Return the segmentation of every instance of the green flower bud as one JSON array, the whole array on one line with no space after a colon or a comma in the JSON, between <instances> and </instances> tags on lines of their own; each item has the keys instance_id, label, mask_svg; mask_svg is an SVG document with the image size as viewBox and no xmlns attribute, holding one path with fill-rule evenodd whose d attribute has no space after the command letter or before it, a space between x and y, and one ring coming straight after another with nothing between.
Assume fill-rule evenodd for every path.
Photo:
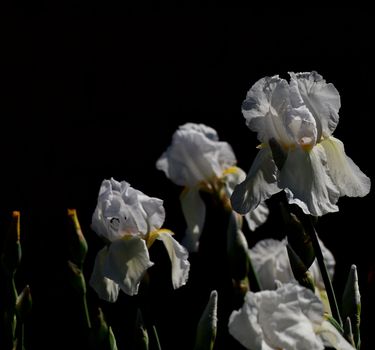
<instances>
[{"instance_id":1,"label":"green flower bud","mask_svg":"<svg viewBox=\"0 0 375 350\"><path fill-rule=\"evenodd\" d=\"M217 330L217 302L218 294L216 290L211 292L209 300L203 313L199 321L197 329L196 340L194 350L212 350L214 346Z\"/></svg>"},{"instance_id":2,"label":"green flower bud","mask_svg":"<svg viewBox=\"0 0 375 350\"><path fill-rule=\"evenodd\" d=\"M76 210L74 209L68 209L69 225L68 224L69 242L69 247L68 245L69 253L69 259L74 263L81 268L84 262L87 253L88 247L87 243L81 229Z\"/></svg>"}]
</instances>

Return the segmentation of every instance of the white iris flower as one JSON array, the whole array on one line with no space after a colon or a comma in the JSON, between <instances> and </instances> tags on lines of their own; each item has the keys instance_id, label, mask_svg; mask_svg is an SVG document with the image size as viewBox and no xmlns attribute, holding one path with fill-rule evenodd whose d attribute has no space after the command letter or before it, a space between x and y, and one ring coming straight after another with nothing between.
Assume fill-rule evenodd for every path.
<instances>
[{"instance_id":1,"label":"white iris flower","mask_svg":"<svg viewBox=\"0 0 375 350\"><path fill-rule=\"evenodd\" d=\"M189 251L197 251L201 234L205 219L205 205L199 193L200 190L219 193L230 207L229 199L235 186L244 180L246 176L242 169L235 166L236 158L230 145L226 142L219 141L217 133L214 129L202 124L187 123L179 127L173 136L172 143L155 164L158 169L164 171L167 177L175 184L186 187L180 197L183 213L187 223L186 237L184 243ZM252 211L245 217L252 231L265 221L268 215L268 209L262 202L256 210Z\"/></svg>"},{"instance_id":2,"label":"white iris flower","mask_svg":"<svg viewBox=\"0 0 375 350\"><path fill-rule=\"evenodd\" d=\"M90 281L91 285L102 299L112 302L116 301L120 289L129 295L137 295L140 282L147 269L154 264L150 260L148 249L156 239L162 241L166 248L172 264L172 282L174 288L179 288L187 282L189 270L188 253L172 236L173 232L161 228L165 218L165 211L163 205L163 201L157 198L149 197L140 191L133 188L125 181L119 182L113 179L102 181L98 199L98 203L92 218L92 228L100 236L107 241L108 245L98 252Z\"/></svg>"},{"instance_id":3,"label":"white iris flower","mask_svg":"<svg viewBox=\"0 0 375 350\"><path fill-rule=\"evenodd\" d=\"M246 294L244 303L241 309L232 313L229 320L229 333L247 349L256 350L323 350L325 346L332 347L338 350L355 350L329 322L325 320L322 303L311 291L297 284L290 283L279 286L277 290L270 291L250 292Z\"/></svg>"},{"instance_id":4,"label":"white iris flower","mask_svg":"<svg viewBox=\"0 0 375 350\"><path fill-rule=\"evenodd\" d=\"M231 200L233 209L242 214L249 212L275 193L285 190L289 203L294 203L300 206L304 213L319 216L332 212L338 211L337 202L340 196L365 196L370 191L370 180L345 153L343 143L331 135L339 122L340 95L334 86L326 83L322 76L315 72L294 74L290 73L290 83L276 76L260 79L249 91L242 107L243 114L250 129L256 132L261 143L259 152L245 180L235 188ZM277 160L271 150L270 143L278 150ZM275 164L281 160L281 171Z\"/></svg>"}]
</instances>

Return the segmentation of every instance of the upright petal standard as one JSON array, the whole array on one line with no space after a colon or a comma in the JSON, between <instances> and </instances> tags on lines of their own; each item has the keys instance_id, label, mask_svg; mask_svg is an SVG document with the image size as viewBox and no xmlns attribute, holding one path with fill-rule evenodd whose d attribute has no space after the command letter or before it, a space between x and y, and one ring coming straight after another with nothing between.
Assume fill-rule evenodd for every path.
<instances>
[{"instance_id":1,"label":"upright petal standard","mask_svg":"<svg viewBox=\"0 0 375 350\"><path fill-rule=\"evenodd\" d=\"M339 210L336 204L340 196L365 196L370 190L370 180L345 153L343 143L331 135L339 122L340 96L333 84L327 83L316 71L306 73L290 73L290 82L275 76L261 79L250 89L242 106L242 111L248 127L256 132L261 143L259 152L245 180L235 187L231 199L233 209L242 214L255 209L261 202L281 190L285 190L289 203L295 203L307 214L318 216Z\"/></svg>"}]
</instances>

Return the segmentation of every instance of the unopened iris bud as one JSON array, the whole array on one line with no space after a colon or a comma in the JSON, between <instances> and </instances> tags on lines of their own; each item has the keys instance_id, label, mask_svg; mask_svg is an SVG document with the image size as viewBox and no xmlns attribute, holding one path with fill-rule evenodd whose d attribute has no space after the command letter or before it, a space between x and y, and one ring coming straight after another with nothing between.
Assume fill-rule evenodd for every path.
<instances>
[{"instance_id":1,"label":"unopened iris bud","mask_svg":"<svg viewBox=\"0 0 375 350\"><path fill-rule=\"evenodd\" d=\"M82 232L78 218L77 213L75 209L68 209L69 224L68 228L69 232L69 255L70 255L69 259L78 266L82 267L84 261L87 253L88 247L86 240Z\"/></svg>"},{"instance_id":2,"label":"unopened iris bud","mask_svg":"<svg viewBox=\"0 0 375 350\"><path fill-rule=\"evenodd\" d=\"M311 291L315 292L315 287L314 283L313 278L310 272L306 267L298 255L289 244L286 245L291 268L294 276L297 281L303 286L306 288L310 289Z\"/></svg>"},{"instance_id":3,"label":"unopened iris bud","mask_svg":"<svg viewBox=\"0 0 375 350\"><path fill-rule=\"evenodd\" d=\"M315 255L314 250L310 236L306 233L304 228L302 224L297 217L297 216L292 213L288 212L284 205L281 205L281 210L283 218L286 224L286 229L288 240L288 244L292 247L295 252L298 252L298 256L306 268L307 270L312 265L315 259Z\"/></svg>"},{"instance_id":4,"label":"unopened iris bud","mask_svg":"<svg viewBox=\"0 0 375 350\"><path fill-rule=\"evenodd\" d=\"M237 221L242 219L236 213L232 212L229 221L228 229L227 234L227 249L228 259L231 270L232 277L236 280L242 280L248 275L249 269L248 246L246 239L243 233L240 228L241 224Z\"/></svg>"},{"instance_id":5,"label":"unopened iris bud","mask_svg":"<svg viewBox=\"0 0 375 350\"><path fill-rule=\"evenodd\" d=\"M9 229L5 238L5 240L2 254L1 255L1 263L5 273L9 275L13 275L17 269L20 263L22 254L21 250L20 237L20 211L13 211L12 216L12 220Z\"/></svg>"},{"instance_id":6,"label":"unopened iris bud","mask_svg":"<svg viewBox=\"0 0 375 350\"><path fill-rule=\"evenodd\" d=\"M138 350L148 350L149 348L149 340L148 333L145 327L143 320L142 314L139 308L137 311L136 325L135 336L135 348Z\"/></svg>"},{"instance_id":7,"label":"unopened iris bud","mask_svg":"<svg viewBox=\"0 0 375 350\"><path fill-rule=\"evenodd\" d=\"M217 302L218 294L216 290L211 292L209 300L203 313L199 321L197 329L196 342L194 350L212 350L214 346L217 330Z\"/></svg>"},{"instance_id":8,"label":"unopened iris bud","mask_svg":"<svg viewBox=\"0 0 375 350\"><path fill-rule=\"evenodd\" d=\"M24 289L22 291L17 298L16 303L16 311L18 318L22 321L24 321L27 316L30 312L32 308L32 297L31 293L30 288L27 284Z\"/></svg>"},{"instance_id":9,"label":"unopened iris bud","mask_svg":"<svg viewBox=\"0 0 375 350\"><path fill-rule=\"evenodd\" d=\"M353 336L356 347L359 348L360 346L360 325L361 303L361 298L359 289L358 278L357 270L356 265L352 265L346 284L343 295L342 302L342 317L345 319L349 317L351 322Z\"/></svg>"},{"instance_id":10,"label":"unopened iris bud","mask_svg":"<svg viewBox=\"0 0 375 350\"><path fill-rule=\"evenodd\" d=\"M93 318L93 327L91 328L90 341L90 349L95 350L117 350L117 346L115 337L112 330L110 326L108 326L101 308L98 308L97 313Z\"/></svg>"}]
</instances>

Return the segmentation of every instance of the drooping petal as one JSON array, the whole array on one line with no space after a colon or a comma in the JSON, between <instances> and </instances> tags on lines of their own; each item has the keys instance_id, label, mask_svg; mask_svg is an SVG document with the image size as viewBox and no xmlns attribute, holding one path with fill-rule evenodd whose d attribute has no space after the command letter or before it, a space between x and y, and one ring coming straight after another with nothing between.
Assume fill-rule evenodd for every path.
<instances>
[{"instance_id":1,"label":"drooping petal","mask_svg":"<svg viewBox=\"0 0 375 350\"><path fill-rule=\"evenodd\" d=\"M338 139L333 137L329 137L320 142L326 152L327 162L332 179L340 192L340 196L363 197L369 193L371 185L371 181L345 153L344 146L342 142Z\"/></svg>"},{"instance_id":2,"label":"drooping petal","mask_svg":"<svg viewBox=\"0 0 375 350\"><path fill-rule=\"evenodd\" d=\"M236 186L231 197L232 209L241 214L245 214L254 209L262 202L282 190L278 187L277 178L278 170L272 158L272 154L270 148L263 148L258 153L254 161L246 178L243 182Z\"/></svg>"},{"instance_id":3,"label":"drooping petal","mask_svg":"<svg viewBox=\"0 0 375 350\"><path fill-rule=\"evenodd\" d=\"M253 231L261 225L266 222L267 219L269 214L269 210L268 207L265 202L261 202L255 209L251 211L244 215L244 217L251 231Z\"/></svg>"},{"instance_id":4,"label":"drooping petal","mask_svg":"<svg viewBox=\"0 0 375 350\"><path fill-rule=\"evenodd\" d=\"M339 119L338 111L339 111L341 105L340 96L336 88L331 83L327 84L323 77L314 71L312 72L299 73L295 74L290 72L291 80L296 80L302 97L306 106L312 113L317 123L318 133L318 142L322 136L327 137L331 135L337 126Z\"/></svg>"},{"instance_id":5,"label":"drooping petal","mask_svg":"<svg viewBox=\"0 0 375 350\"><path fill-rule=\"evenodd\" d=\"M225 191L228 198L230 198L233 192L235 187L246 179L246 175L244 171L240 168L236 167L231 167L225 170L223 174L222 179L225 185ZM267 220L269 214L269 210L267 205L263 201L253 210L244 215L244 217L251 231L253 231Z\"/></svg>"},{"instance_id":6,"label":"drooping petal","mask_svg":"<svg viewBox=\"0 0 375 350\"><path fill-rule=\"evenodd\" d=\"M174 289L176 289L186 284L189 274L190 264L188 260L188 254L187 250L174 239L170 234L166 233L160 233L156 239L161 240L166 248L171 261L172 269L172 282Z\"/></svg>"},{"instance_id":7,"label":"drooping petal","mask_svg":"<svg viewBox=\"0 0 375 350\"><path fill-rule=\"evenodd\" d=\"M183 245L186 247L189 252L197 252L199 245L199 239L202 232L206 214L206 207L203 201L200 196L199 192L197 188L193 188L189 189L186 188L180 195L180 200L182 209L185 219L187 225L186 234L183 241Z\"/></svg>"},{"instance_id":8,"label":"drooping petal","mask_svg":"<svg viewBox=\"0 0 375 350\"><path fill-rule=\"evenodd\" d=\"M355 348L349 343L347 341L330 322L324 320L320 327L318 327L316 331L318 335L323 339L324 345L328 347L332 347L337 350L355 350Z\"/></svg>"},{"instance_id":9,"label":"drooping petal","mask_svg":"<svg viewBox=\"0 0 375 350\"><path fill-rule=\"evenodd\" d=\"M264 350L268 349L273 350L264 341L263 332L258 320L258 312L259 314L258 306L254 298L254 293L248 292L245 297L244 303L242 307L239 311L233 311L229 319L229 333L238 341L245 347L252 350Z\"/></svg>"},{"instance_id":10,"label":"drooping petal","mask_svg":"<svg viewBox=\"0 0 375 350\"><path fill-rule=\"evenodd\" d=\"M104 267L104 275L108 278L116 282L125 293L129 295L134 295L138 293L138 288L141 280L147 269L153 265L149 257L149 253L145 241L139 237L133 236L127 236L122 239L112 242L109 247L106 261Z\"/></svg>"},{"instance_id":11,"label":"drooping petal","mask_svg":"<svg viewBox=\"0 0 375 350\"><path fill-rule=\"evenodd\" d=\"M117 283L108 278L104 276L104 268L108 253L108 249L106 246L97 253L97 254L92 272L89 283L91 287L95 290L99 297L100 298L109 302L114 302L117 300L119 292L119 287Z\"/></svg>"},{"instance_id":12,"label":"drooping petal","mask_svg":"<svg viewBox=\"0 0 375 350\"><path fill-rule=\"evenodd\" d=\"M338 211L336 204L339 197L339 193L330 176L324 149L318 143L311 151L307 152L298 147L294 150L290 151L282 169L280 173L279 182L279 186L285 189L289 203L294 203L301 207L304 213L319 216L332 212Z\"/></svg>"}]
</instances>

